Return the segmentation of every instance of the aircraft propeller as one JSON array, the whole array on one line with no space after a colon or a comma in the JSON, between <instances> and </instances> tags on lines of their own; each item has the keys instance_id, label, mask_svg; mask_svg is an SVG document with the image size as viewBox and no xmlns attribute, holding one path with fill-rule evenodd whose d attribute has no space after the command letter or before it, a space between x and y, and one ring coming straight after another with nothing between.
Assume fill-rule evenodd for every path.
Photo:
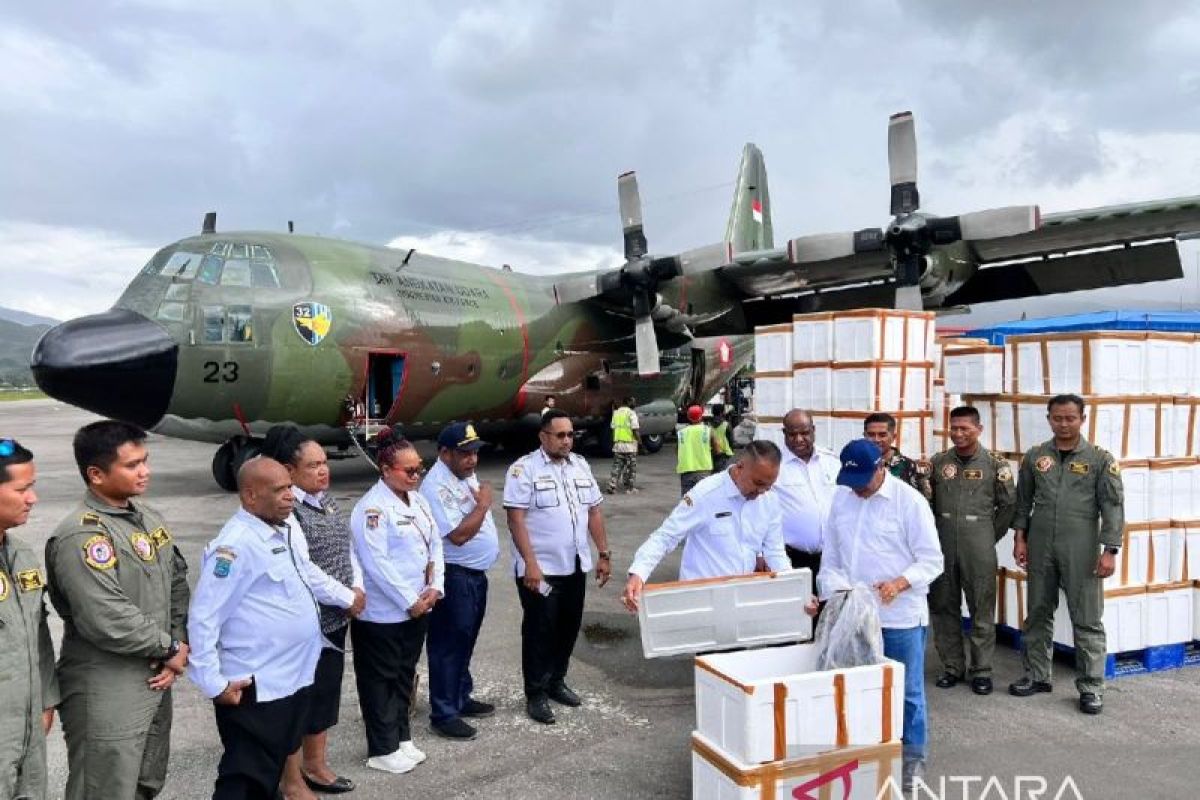
<instances>
[{"instance_id":1,"label":"aircraft propeller","mask_svg":"<svg viewBox=\"0 0 1200 800\"><path fill-rule=\"evenodd\" d=\"M888 156L891 191L890 211L894 218L886 229L870 228L859 231L803 236L788 241L788 258L794 263L816 262L846 257L861 253L888 250L893 266L896 284L895 307L919 310L923 308L920 290L920 282L933 247L957 242L1000 238L1032 232L1040 226L1040 213L1037 206L1013 206L979 211L948 217L937 217L919 212L920 198L917 186L917 149L914 118L912 112L901 112L890 117L888 132Z\"/></svg>"}]
</instances>

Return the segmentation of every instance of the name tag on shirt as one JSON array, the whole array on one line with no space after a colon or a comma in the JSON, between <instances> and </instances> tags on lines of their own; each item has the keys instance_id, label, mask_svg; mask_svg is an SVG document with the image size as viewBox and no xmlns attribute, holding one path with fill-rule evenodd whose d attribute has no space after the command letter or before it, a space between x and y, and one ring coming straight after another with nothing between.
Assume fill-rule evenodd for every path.
<instances>
[{"instance_id":1,"label":"name tag on shirt","mask_svg":"<svg viewBox=\"0 0 1200 800\"><path fill-rule=\"evenodd\" d=\"M547 491L554 490L556 487L555 481L551 479L540 479L535 481L534 486L537 491Z\"/></svg>"},{"instance_id":2,"label":"name tag on shirt","mask_svg":"<svg viewBox=\"0 0 1200 800\"><path fill-rule=\"evenodd\" d=\"M966 469L963 473L965 480L982 480L983 476L982 470L976 469Z\"/></svg>"},{"instance_id":3,"label":"name tag on shirt","mask_svg":"<svg viewBox=\"0 0 1200 800\"><path fill-rule=\"evenodd\" d=\"M287 546L279 546L272 549L272 554L279 554L287 552Z\"/></svg>"},{"instance_id":4,"label":"name tag on shirt","mask_svg":"<svg viewBox=\"0 0 1200 800\"><path fill-rule=\"evenodd\" d=\"M728 511L719 512L713 516L718 519L722 518L731 517L733 512Z\"/></svg>"},{"instance_id":5,"label":"name tag on shirt","mask_svg":"<svg viewBox=\"0 0 1200 800\"><path fill-rule=\"evenodd\" d=\"M1069 466L1069 473L1085 475L1090 473L1090 465L1086 463L1076 462L1072 462Z\"/></svg>"}]
</instances>

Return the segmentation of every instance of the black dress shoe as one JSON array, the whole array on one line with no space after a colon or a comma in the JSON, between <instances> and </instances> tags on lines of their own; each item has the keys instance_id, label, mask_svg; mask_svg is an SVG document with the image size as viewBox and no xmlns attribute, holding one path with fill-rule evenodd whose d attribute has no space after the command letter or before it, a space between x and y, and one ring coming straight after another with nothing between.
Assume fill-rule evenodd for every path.
<instances>
[{"instance_id":1,"label":"black dress shoe","mask_svg":"<svg viewBox=\"0 0 1200 800\"><path fill-rule=\"evenodd\" d=\"M1095 694L1090 692L1081 694L1079 700L1079 707L1080 711L1086 714L1093 715L1100 714L1102 710L1103 706L1101 698Z\"/></svg>"},{"instance_id":2,"label":"black dress shoe","mask_svg":"<svg viewBox=\"0 0 1200 800\"><path fill-rule=\"evenodd\" d=\"M431 724L431 729L438 735L445 738L460 740L469 740L475 738L477 732L475 728L460 718L456 717L445 721Z\"/></svg>"},{"instance_id":3,"label":"black dress shoe","mask_svg":"<svg viewBox=\"0 0 1200 800\"><path fill-rule=\"evenodd\" d=\"M1016 682L1009 685L1009 693L1014 696L1021 697L1027 697L1037 693L1048 693L1052 692L1052 684L1046 681L1035 681L1028 677L1024 677Z\"/></svg>"},{"instance_id":4,"label":"black dress shoe","mask_svg":"<svg viewBox=\"0 0 1200 800\"><path fill-rule=\"evenodd\" d=\"M559 683L551 687L548 691L549 698L563 705L570 707L578 707L582 705L582 700L577 694L563 683Z\"/></svg>"},{"instance_id":5,"label":"black dress shoe","mask_svg":"<svg viewBox=\"0 0 1200 800\"><path fill-rule=\"evenodd\" d=\"M555 717L553 712L546 697L528 698L527 705L527 714L533 720L542 724L555 724Z\"/></svg>"},{"instance_id":6,"label":"black dress shoe","mask_svg":"<svg viewBox=\"0 0 1200 800\"><path fill-rule=\"evenodd\" d=\"M978 695L990 695L993 691L993 680L989 677L976 677L971 680L971 690Z\"/></svg>"},{"instance_id":7,"label":"black dress shoe","mask_svg":"<svg viewBox=\"0 0 1200 800\"><path fill-rule=\"evenodd\" d=\"M348 778L340 776L335 777L335 780L329 783L322 783L314 779L307 774L303 774L303 778L305 783L311 791L327 794L338 794L350 792L354 790L355 786L352 780Z\"/></svg>"},{"instance_id":8,"label":"black dress shoe","mask_svg":"<svg viewBox=\"0 0 1200 800\"><path fill-rule=\"evenodd\" d=\"M935 685L939 688L952 688L960 682L961 678L953 673L945 672L935 681Z\"/></svg>"},{"instance_id":9,"label":"black dress shoe","mask_svg":"<svg viewBox=\"0 0 1200 800\"><path fill-rule=\"evenodd\" d=\"M495 712L495 705L471 698L467 700L460 713L464 716L474 718L483 718L492 716Z\"/></svg>"}]
</instances>

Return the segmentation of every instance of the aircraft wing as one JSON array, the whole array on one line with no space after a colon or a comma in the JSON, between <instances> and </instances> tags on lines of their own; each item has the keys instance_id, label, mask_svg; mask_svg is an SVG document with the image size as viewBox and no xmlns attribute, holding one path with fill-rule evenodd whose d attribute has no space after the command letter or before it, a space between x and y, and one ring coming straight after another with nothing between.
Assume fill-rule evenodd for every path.
<instances>
[{"instance_id":1,"label":"aircraft wing","mask_svg":"<svg viewBox=\"0 0 1200 800\"><path fill-rule=\"evenodd\" d=\"M719 268L718 273L746 296L759 297L816 290L889 278L893 275L889 254L883 250L858 253L837 258L799 263L793 261L788 248L768 251L752 251L735 255L731 263Z\"/></svg>"}]
</instances>

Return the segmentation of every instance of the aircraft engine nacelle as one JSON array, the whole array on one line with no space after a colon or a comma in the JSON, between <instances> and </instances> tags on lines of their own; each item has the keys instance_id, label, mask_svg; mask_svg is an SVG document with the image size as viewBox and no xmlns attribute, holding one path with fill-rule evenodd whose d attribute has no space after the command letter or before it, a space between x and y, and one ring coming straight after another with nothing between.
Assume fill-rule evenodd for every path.
<instances>
[{"instance_id":1,"label":"aircraft engine nacelle","mask_svg":"<svg viewBox=\"0 0 1200 800\"><path fill-rule=\"evenodd\" d=\"M919 281L921 292L927 306L940 306L946 298L958 289L977 272L978 266L969 256L964 247L953 246L940 249L929 255L923 257L923 267Z\"/></svg>"}]
</instances>

